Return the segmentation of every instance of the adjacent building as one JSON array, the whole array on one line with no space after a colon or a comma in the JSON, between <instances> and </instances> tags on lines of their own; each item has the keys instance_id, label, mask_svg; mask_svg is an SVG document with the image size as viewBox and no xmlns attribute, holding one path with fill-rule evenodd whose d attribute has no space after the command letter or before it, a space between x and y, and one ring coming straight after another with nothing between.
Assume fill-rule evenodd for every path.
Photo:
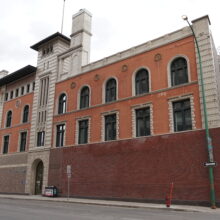
<instances>
[{"instance_id":1,"label":"adjacent building","mask_svg":"<svg viewBox=\"0 0 220 220\"><path fill-rule=\"evenodd\" d=\"M1 89L0 118L1 122L0 137L1 141L0 154L0 193L41 194L47 185L55 185L58 189L61 196L67 196L67 181L70 180L70 196L163 201L169 189L170 184L174 182L174 193L173 197L175 201L209 202L209 188L208 171L203 164L208 161L204 128L203 105L199 75L199 67L194 38L189 27L185 27L179 30L97 61L90 63L91 14L86 10L80 10L77 14L73 15L72 32L69 38L59 33L53 34L30 47L38 52L37 67L27 66L13 73L6 75L6 71L1 71L0 85ZM201 53L208 118L208 123L213 141L215 161L219 161L220 156L218 135L220 131L220 105L219 58L216 52L212 36L209 28L210 22L208 15L191 21L199 42ZM220 201L220 173L217 166L214 170L217 201Z\"/></svg>"}]
</instances>

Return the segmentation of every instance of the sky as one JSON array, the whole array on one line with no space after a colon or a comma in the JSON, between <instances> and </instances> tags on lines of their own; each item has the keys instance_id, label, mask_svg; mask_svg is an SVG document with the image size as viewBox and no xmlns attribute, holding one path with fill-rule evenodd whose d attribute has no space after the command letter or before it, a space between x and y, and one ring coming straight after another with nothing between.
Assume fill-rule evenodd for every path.
<instances>
[{"instance_id":1,"label":"sky","mask_svg":"<svg viewBox=\"0 0 220 220\"><path fill-rule=\"evenodd\" d=\"M216 47L220 49L220 16L218 0L185 0L181 1L177 0L80 0L65 0L65 8L63 34L69 37L71 32L72 15L85 8L92 13L92 27L91 54L90 62L95 61L140 44L187 26L186 22L181 19L182 15L186 14L190 21L208 14L211 21L211 29L214 39ZM0 70L6 70L10 73L15 71L27 65L37 66L37 52L29 47L58 31L61 32L62 12L63 4L64 0L0 0Z\"/></svg>"}]
</instances>

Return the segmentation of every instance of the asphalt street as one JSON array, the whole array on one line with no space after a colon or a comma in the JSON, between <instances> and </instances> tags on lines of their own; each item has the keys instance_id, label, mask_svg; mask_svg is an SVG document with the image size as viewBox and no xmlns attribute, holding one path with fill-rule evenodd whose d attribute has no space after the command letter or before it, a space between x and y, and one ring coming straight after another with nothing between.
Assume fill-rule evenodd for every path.
<instances>
[{"instance_id":1,"label":"asphalt street","mask_svg":"<svg viewBox=\"0 0 220 220\"><path fill-rule=\"evenodd\" d=\"M196 220L219 220L220 218L219 213L215 213L215 211L207 213L201 212L177 211L155 209L141 208L134 208L116 207L110 206L92 205L80 204L57 202L37 201L27 200L5 199L0 199L0 220L66 220L187 220L191 219Z\"/></svg>"}]
</instances>

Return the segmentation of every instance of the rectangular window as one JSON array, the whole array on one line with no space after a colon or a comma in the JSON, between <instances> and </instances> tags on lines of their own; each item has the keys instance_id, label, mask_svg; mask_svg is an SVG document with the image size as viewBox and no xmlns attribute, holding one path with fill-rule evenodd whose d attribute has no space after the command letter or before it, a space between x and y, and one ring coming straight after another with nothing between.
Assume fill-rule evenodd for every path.
<instances>
[{"instance_id":1,"label":"rectangular window","mask_svg":"<svg viewBox=\"0 0 220 220\"><path fill-rule=\"evenodd\" d=\"M45 135L45 131L41 131L37 133L37 147L44 146Z\"/></svg>"},{"instance_id":2,"label":"rectangular window","mask_svg":"<svg viewBox=\"0 0 220 220\"><path fill-rule=\"evenodd\" d=\"M84 144L88 143L88 119L84 120L79 121L79 125L78 123L79 128L79 132L78 143L80 144Z\"/></svg>"},{"instance_id":3,"label":"rectangular window","mask_svg":"<svg viewBox=\"0 0 220 220\"><path fill-rule=\"evenodd\" d=\"M111 114L113 115L109 115L105 116L105 141L114 140L116 140L116 114Z\"/></svg>"},{"instance_id":4,"label":"rectangular window","mask_svg":"<svg viewBox=\"0 0 220 220\"><path fill-rule=\"evenodd\" d=\"M8 93L5 93L5 101L9 100L8 99Z\"/></svg>"},{"instance_id":5,"label":"rectangular window","mask_svg":"<svg viewBox=\"0 0 220 220\"><path fill-rule=\"evenodd\" d=\"M3 150L3 154L7 154L8 153L9 143L9 135L5 136L4 137Z\"/></svg>"},{"instance_id":6,"label":"rectangular window","mask_svg":"<svg viewBox=\"0 0 220 220\"><path fill-rule=\"evenodd\" d=\"M26 142L27 136L27 132L21 132L20 135L20 152L24 152L26 148Z\"/></svg>"},{"instance_id":7,"label":"rectangular window","mask_svg":"<svg viewBox=\"0 0 220 220\"><path fill-rule=\"evenodd\" d=\"M176 101L178 102L173 102L173 109L174 127L174 131L179 131L190 130L192 129L192 125L191 110L190 99L185 99L187 100Z\"/></svg>"},{"instance_id":8,"label":"rectangular window","mask_svg":"<svg viewBox=\"0 0 220 220\"><path fill-rule=\"evenodd\" d=\"M56 147L60 147L64 146L64 140L65 128L65 124L60 124L62 125L57 125L56 141Z\"/></svg>"},{"instance_id":9,"label":"rectangular window","mask_svg":"<svg viewBox=\"0 0 220 220\"><path fill-rule=\"evenodd\" d=\"M12 90L10 93L10 99L13 99L13 94L14 94Z\"/></svg>"},{"instance_id":10,"label":"rectangular window","mask_svg":"<svg viewBox=\"0 0 220 220\"><path fill-rule=\"evenodd\" d=\"M21 95L24 95L24 86L22 86L21 89Z\"/></svg>"},{"instance_id":11,"label":"rectangular window","mask_svg":"<svg viewBox=\"0 0 220 220\"><path fill-rule=\"evenodd\" d=\"M136 136L138 137L143 136L147 136L151 134L150 129L150 107L145 107L147 108L136 109Z\"/></svg>"},{"instance_id":12,"label":"rectangular window","mask_svg":"<svg viewBox=\"0 0 220 220\"><path fill-rule=\"evenodd\" d=\"M40 89L39 102L39 106L42 107L47 105L48 100L49 84L49 77L46 77L40 80Z\"/></svg>"},{"instance_id":13,"label":"rectangular window","mask_svg":"<svg viewBox=\"0 0 220 220\"><path fill-rule=\"evenodd\" d=\"M19 95L19 89L17 87L15 94L16 97L20 96Z\"/></svg>"},{"instance_id":14,"label":"rectangular window","mask_svg":"<svg viewBox=\"0 0 220 220\"><path fill-rule=\"evenodd\" d=\"M35 82L33 82L32 85L32 91L36 90L35 89Z\"/></svg>"},{"instance_id":15,"label":"rectangular window","mask_svg":"<svg viewBox=\"0 0 220 220\"><path fill-rule=\"evenodd\" d=\"M26 91L28 94L30 91L30 84L27 84Z\"/></svg>"}]
</instances>

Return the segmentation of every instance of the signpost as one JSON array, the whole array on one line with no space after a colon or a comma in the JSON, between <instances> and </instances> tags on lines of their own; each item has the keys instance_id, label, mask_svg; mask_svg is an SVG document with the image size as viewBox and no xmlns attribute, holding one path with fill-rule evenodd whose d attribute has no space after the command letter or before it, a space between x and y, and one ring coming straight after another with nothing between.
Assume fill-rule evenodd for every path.
<instances>
[{"instance_id":1,"label":"signpost","mask_svg":"<svg viewBox=\"0 0 220 220\"><path fill-rule=\"evenodd\" d=\"M70 180L72 172L71 171L71 165L67 165L67 171L66 169L68 181L67 183L68 185L68 197L69 199L69 194L70 188L69 190L70 186Z\"/></svg>"}]
</instances>

